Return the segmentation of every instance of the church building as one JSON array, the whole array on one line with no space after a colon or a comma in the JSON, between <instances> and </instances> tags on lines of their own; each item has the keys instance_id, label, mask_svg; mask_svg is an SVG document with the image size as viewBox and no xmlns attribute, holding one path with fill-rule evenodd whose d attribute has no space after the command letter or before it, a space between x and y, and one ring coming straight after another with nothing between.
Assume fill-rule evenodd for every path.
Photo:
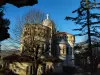
<instances>
[{"instance_id":1,"label":"church building","mask_svg":"<svg viewBox=\"0 0 100 75\"><path fill-rule=\"evenodd\" d=\"M32 50L33 49L34 51L38 49L36 48L35 50L33 47L37 47L38 44L39 48L38 48L40 54L37 55L37 56L44 52L46 52L40 56L38 57L44 60L46 62L43 62L43 63L39 65L38 71L38 75L40 75L44 73L45 71L45 73L50 72L59 72L63 71L63 66L70 66L74 65L74 50L75 36L66 32L56 32L56 29L54 24L52 20L50 20L48 13L46 19L45 18L41 24L25 24L23 30L23 32L21 38L21 46L19 59L24 61L21 62L13 61L13 63L9 63L9 65L8 65L11 70L20 75L30 75L34 74L32 70L33 68L32 64L29 59L27 62L24 57L22 57L20 56L25 54L23 53L28 50ZM19 69L17 68L20 67ZM32 54L31 52L30 54ZM7 60L6 58L5 60Z\"/></svg>"}]
</instances>

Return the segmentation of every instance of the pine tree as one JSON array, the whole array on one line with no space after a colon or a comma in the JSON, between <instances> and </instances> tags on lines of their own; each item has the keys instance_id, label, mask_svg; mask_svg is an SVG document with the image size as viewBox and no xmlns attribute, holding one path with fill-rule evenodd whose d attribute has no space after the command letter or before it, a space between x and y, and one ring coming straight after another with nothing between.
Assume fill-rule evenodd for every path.
<instances>
[{"instance_id":1,"label":"pine tree","mask_svg":"<svg viewBox=\"0 0 100 75\"><path fill-rule=\"evenodd\" d=\"M5 8L1 7L0 8L0 42L10 37L9 33L8 32L10 21L8 19L4 19L3 16L4 16L3 9Z\"/></svg>"},{"instance_id":2,"label":"pine tree","mask_svg":"<svg viewBox=\"0 0 100 75\"><path fill-rule=\"evenodd\" d=\"M100 3L96 3L96 1L94 0L94 2L89 0L82 0L80 3L80 7L72 12L73 13L77 13L77 16L75 17L68 17L68 16L64 19L69 20L71 20L75 22L76 24L80 25L80 28L74 29L72 30L77 30L82 32L78 34L75 35L80 36L88 35L88 52L90 53L88 53L90 57L91 65L91 70L92 68L91 72L92 72L93 68L93 58L92 54L91 39L92 36L99 38L97 37L100 37L100 32L99 34L100 29L99 31L100 27L100 14L97 12L93 12L92 10L96 9L100 9L99 4L100 6Z\"/></svg>"},{"instance_id":3,"label":"pine tree","mask_svg":"<svg viewBox=\"0 0 100 75\"><path fill-rule=\"evenodd\" d=\"M4 9L2 5L0 8L0 54L1 52L1 42L6 39L10 37L10 34L8 32L10 21L8 19L4 19L3 16L4 16L3 9ZM1 55L0 58L1 60Z\"/></svg>"}]
</instances>

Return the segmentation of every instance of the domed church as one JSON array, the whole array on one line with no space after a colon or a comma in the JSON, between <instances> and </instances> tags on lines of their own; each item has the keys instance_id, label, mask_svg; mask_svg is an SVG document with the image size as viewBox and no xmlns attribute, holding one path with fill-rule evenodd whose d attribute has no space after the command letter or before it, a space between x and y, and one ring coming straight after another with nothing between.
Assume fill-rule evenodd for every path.
<instances>
[{"instance_id":1,"label":"domed church","mask_svg":"<svg viewBox=\"0 0 100 75\"><path fill-rule=\"evenodd\" d=\"M34 57L34 53L32 52L36 52L38 53L37 56L40 60L39 62L41 62L38 67L38 75L47 74L45 73L54 72L63 72L63 67L66 66L74 66L74 50L75 36L69 33L65 32L57 32L53 21L51 20L50 19L48 14L46 15L46 19L44 19L42 23L37 25L35 24L25 24L23 30L21 38L21 44L20 53L19 55L15 55L16 58L12 60L12 63L9 62L9 65L6 66L10 68L8 69L10 69L15 73L21 75L30 75L34 74L33 69L33 64L30 58L26 57L26 55L29 56ZM20 60L24 60L19 62L18 61L14 61L17 57L19 61ZM6 58L5 60L7 60Z\"/></svg>"}]
</instances>

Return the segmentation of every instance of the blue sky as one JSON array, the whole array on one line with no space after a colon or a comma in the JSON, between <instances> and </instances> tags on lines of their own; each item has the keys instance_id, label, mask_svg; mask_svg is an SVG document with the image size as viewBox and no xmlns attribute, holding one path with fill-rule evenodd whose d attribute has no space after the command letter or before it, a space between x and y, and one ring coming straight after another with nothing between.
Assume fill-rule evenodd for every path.
<instances>
[{"instance_id":1,"label":"blue sky","mask_svg":"<svg viewBox=\"0 0 100 75\"><path fill-rule=\"evenodd\" d=\"M63 32L67 32L73 34L79 33L75 31L73 31L71 30L78 27L78 25L74 25L76 24L71 21L68 21L64 20L66 16L75 16L75 14L71 14L73 13L71 12L79 7L80 0L38 0L38 4L31 6L27 6L19 8L16 7L10 4L6 4L5 15L6 18L10 19L11 23L10 25L10 29L9 31L11 35L12 37L12 35L11 31L14 26L16 22L17 18L23 16L29 9L33 8L38 9L45 13L45 14L49 14L50 15L50 19L54 21L58 30ZM80 38L81 37L76 37L76 42L80 42L80 41L84 40L84 37Z\"/></svg>"}]
</instances>

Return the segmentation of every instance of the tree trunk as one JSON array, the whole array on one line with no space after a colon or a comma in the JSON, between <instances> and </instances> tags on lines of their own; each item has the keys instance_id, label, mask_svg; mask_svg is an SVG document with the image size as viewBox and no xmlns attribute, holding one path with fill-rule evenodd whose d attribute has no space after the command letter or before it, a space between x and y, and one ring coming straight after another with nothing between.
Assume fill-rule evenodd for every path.
<instances>
[{"instance_id":1,"label":"tree trunk","mask_svg":"<svg viewBox=\"0 0 100 75\"><path fill-rule=\"evenodd\" d=\"M33 69L34 75L37 75L38 71L38 66L39 66L36 60L34 64L33 62Z\"/></svg>"},{"instance_id":2,"label":"tree trunk","mask_svg":"<svg viewBox=\"0 0 100 75\"><path fill-rule=\"evenodd\" d=\"M90 12L88 8L87 11L87 22L88 34L88 47L90 59L91 64L90 62L91 68L90 66L91 71L91 75L92 75L93 71L93 61L92 50L91 43L91 39L90 26L90 18L89 20L90 16Z\"/></svg>"}]
</instances>

